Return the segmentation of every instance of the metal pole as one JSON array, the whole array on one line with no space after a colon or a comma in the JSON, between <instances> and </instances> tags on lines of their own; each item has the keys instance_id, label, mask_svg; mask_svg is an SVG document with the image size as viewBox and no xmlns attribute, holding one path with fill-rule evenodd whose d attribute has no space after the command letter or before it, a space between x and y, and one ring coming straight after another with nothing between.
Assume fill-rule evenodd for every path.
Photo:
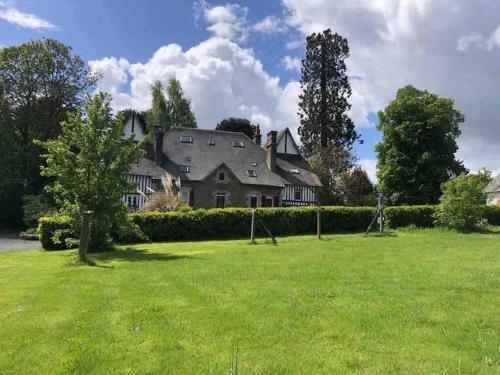
<instances>
[{"instance_id":1,"label":"metal pole","mask_svg":"<svg viewBox=\"0 0 500 375\"><path fill-rule=\"evenodd\" d=\"M321 239L321 213L322 209L323 208L319 207L317 209L317 238L320 239Z\"/></svg>"},{"instance_id":2,"label":"metal pole","mask_svg":"<svg viewBox=\"0 0 500 375\"><path fill-rule=\"evenodd\" d=\"M93 211L85 211L82 213L81 228L79 248L79 256L81 261L86 261L90 235L90 217Z\"/></svg>"},{"instance_id":3,"label":"metal pole","mask_svg":"<svg viewBox=\"0 0 500 375\"><path fill-rule=\"evenodd\" d=\"M255 244L255 216L256 210L254 209L252 210L251 223L251 243Z\"/></svg>"}]
</instances>

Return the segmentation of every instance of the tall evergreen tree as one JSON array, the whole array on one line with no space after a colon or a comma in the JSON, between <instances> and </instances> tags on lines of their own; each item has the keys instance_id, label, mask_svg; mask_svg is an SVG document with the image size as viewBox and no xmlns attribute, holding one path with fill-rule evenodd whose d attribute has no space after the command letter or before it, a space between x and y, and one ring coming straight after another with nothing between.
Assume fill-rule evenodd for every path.
<instances>
[{"instance_id":1,"label":"tall evergreen tree","mask_svg":"<svg viewBox=\"0 0 500 375\"><path fill-rule=\"evenodd\" d=\"M358 138L353 122L347 113L351 106L348 101L352 91L348 79L345 60L349 57L349 47L346 39L328 29L321 33L309 35L306 41L306 55L302 62L302 70L301 87L304 92L300 95L299 108L300 123L299 132L305 150L309 153L319 152L321 148L335 146L350 150Z\"/></svg>"},{"instance_id":2,"label":"tall evergreen tree","mask_svg":"<svg viewBox=\"0 0 500 375\"><path fill-rule=\"evenodd\" d=\"M454 107L453 100L439 97L427 91L419 90L412 86L407 86L398 91L395 99L383 111L379 112L379 122L378 127L383 135L382 141L376 147L378 154L378 172L379 190L386 194L387 201L393 204L433 204L437 203L441 194L442 184L466 171L462 162L456 159L455 154L458 149L456 140L461 133L460 126L464 121L464 115Z\"/></svg>"},{"instance_id":3,"label":"tall evergreen tree","mask_svg":"<svg viewBox=\"0 0 500 375\"><path fill-rule=\"evenodd\" d=\"M156 81L151 87L152 102L152 106L150 110L146 114L146 123L148 130L148 134L154 134L153 130L155 126L160 126L165 132L169 130L171 126L171 122L169 120L169 115L167 107L167 102L164 95L163 91L163 87L160 81Z\"/></svg>"},{"instance_id":4,"label":"tall evergreen tree","mask_svg":"<svg viewBox=\"0 0 500 375\"><path fill-rule=\"evenodd\" d=\"M191 109L191 104L189 100L185 98L180 82L174 78L169 81L167 89L168 100L167 105L169 115L170 127L180 127L197 128L197 124L195 116Z\"/></svg>"},{"instance_id":5,"label":"tall evergreen tree","mask_svg":"<svg viewBox=\"0 0 500 375\"><path fill-rule=\"evenodd\" d=\"M302 70L301 87L304 92L300 95L299 106L300 125L299 132L305 153L309 155L314 155L313 166L323 184L318 194L321 204L334 204L339 202L338 183L338 175L352 168L355 159L352 153L352 147L359 138L352 120L347 113L351 107L348 100L352 93L347 74L347 69L345 61L349 56L349 47L346 39L328 29L321 33L309 35L306 41L306 55L302 62Z\"/></svg>"}]
</instances>

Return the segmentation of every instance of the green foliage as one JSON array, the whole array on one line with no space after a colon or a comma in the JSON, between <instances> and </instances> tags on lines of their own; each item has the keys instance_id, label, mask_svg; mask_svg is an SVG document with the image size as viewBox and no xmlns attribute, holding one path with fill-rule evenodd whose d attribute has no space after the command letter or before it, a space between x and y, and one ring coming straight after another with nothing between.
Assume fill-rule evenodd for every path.
<instances>
[{"instance_id":1,"label":"green foliage","mask_svg":"<svg viewBox=\"0 0 500 375\"><path fill-rule=\"evenodd\" d=\"M47 164L42 170L42 175L53 178L53 182L46 190L52 194L59 209L71 218L73 228L79 228L82 211L92 211L91 224L90 251L99 251L110 247L110 232L113 225L117 225L125 219L126 209L122 202L122 197L130 188L125 176L132 164L142 153L141 146L134 143L132 137L125 139L123 120L121 116L113 117L110 106L110 96L101 93L93 97L92 101L85 104L83 108L70 116L68 121L62 123L62 133L56 139L43 143L48 153L44 155Z\"/></svg>"},{"instance_id":2,"label":"green foliage","mask_svg":"<svg viewBox=\"0 0 500 375\"><path fill-rule=\"evenodd\" d=\"M88 66L82 59L73 53L70 47L52 39L44 39L31 41L15 46L0 48L0 135L0 208L0 220L7 224L14 224L19 222L22 215L20 198L24 195L36 195L41 191L46 182L40 175L41 158L42 148L33 141L36 139L44 141L56 137L60 132L59 123L67 119L67 115L79 106L83 97L93 89L96 78L90 75Z\"/></svg>"},{"instance_id":3,"label":"green foliage","mask_svg":"<svg viewBox=\"0 0 500 375\"><path fill-rule=\"evenodd\" d=\"M384 210L385 217L387 221L387 225L392 228L396 228L412 226L420 228L428 228L433 227L435 222L434 215L436 210L436 206L426 205L420 206L401 206L389 207Z\"/></svg>"},{"instance_id":4,"label":"green foliage","mask_svg":"<svg viewBox=\"0 0 500 375\"><path fill-rule=\"evenodd\" d=\"M221 121L221 122L216 125L215 129L218 130L225 131L240 132L246 134L250 139L254 139L255 134L257 129L257 126L251 123L248 119L231 117Z\"/></svg>"},{"instance_id":5,"label":"green foliage","mask_svg":"<svg viewBox=\"0 0 500 375\"><path fill-rule=\"evenodd\" d=\"M484 209L484 216L490 225L500 226L500 206L486 206Z\"/></svg>"},{"instance_id":6,"label":"green foliage","mask_svg":"<svg viewBox=\"0 0 500 375\"><path fill-rule=\"evenodd\" d=\"M340 184L342 192L343 204L349 206L375 206L377 203L377 199L374 191L374 187L367 174L361 167L357 166L351 170L345 172L340 175Z\"/></svg>"},{"instance_id":7,"label":"green foliage","mask_svg":"<svg viewBox=\"0 0 500 375\"><path fill-rule=\"evenodd\" d=\"M462 231L471 231L478 228L485 217L485 205L486 197L483 190L491 179L490 172L483 172L473 175L463 174L447 182L443 186L443 193L436 213L436 217L440 224Z\"/></svg>"},{"instance_id":8,"label":"green foliage","mask_svg":"<svg viewBox=\"0 0 500 375\"><path fill-rule=\"evenodd\" d=\"M175 79L170 79L167 89L167 95L168 97L167 106L170 124L170 127L178 127L197 128L197 124L195 116L191 109L191 104L189 100L185 98L182 88L179 81Z\"/></svg>"},{"instance_id":9,"label":"green foliage","mask_svg":"<svg viewBox=\"0 0 500 375\"><path fill-rule=\"evenodd\" d=\"M148 130L148 134L151 136L154 132L154 126L160 126L164 132L169 131L171 124L167 107L167 102L164 95L163 91L163 87L160 81L156 81L151 87L152 102L152 106L150 110L146 114L146 123Z\"/></svg>"},{"instance_id":10,"label":"green foliage","mask_svg":"<svg viewBox=\"0 0 500 375\"><path fill-rule=\"evenodd\" d=\"M28 228L35 228L38 224L38 220L42 217L54 212L54 208L48 201L48 199L45 194L39 194L37 195L27 195L23 197L23 203L22 207L23 213L23 221Z\"/></svg>"},{"instance_id":11,"label":"green foliage","mask_svg":"<svg viewBox=\"0 0 500 375\"><path fill-rule=\"evenodd\" d=\"M75 237L76 233L73 227L71 217L67 215L54 215L52 216L46 216L39 219L38 232L40 236L40 240L43 248L47 250L60 250L68 248L66 245L66 240Z\"/></svg>"},{"instance_id":12,"label":"green foliage","mask_svg":"<svg viewBox=\"0 0 500 375\"><path fill-rule=\"evenodd\" d=\"M455 153L458 148L456 140L461 133L460 124L464 122L464 117L462 113L455 109L453 100L439 97L427 91L418 90L410 85L398 91L395 99L385 109L379 113L379 122L378 127L383 135L382 141L376 147L378 154L378 176L379 184L378 189L385 194L387 201L395 205L408 204L412 205L421 204L433 204L437 203L441 194L441 185L450 179L465 171L462 163L455 158Z\"/></svg>"},{"instance_id":13,"label":"green foliage","mask_svg":"<svg viewBox=\"0 0 500 375\"><path fill-rule=\"evenodd\" d=\"M306 38L306 56L302 63L302 70L301 87L304 92L300 95L299 108L300 123L299 132L305 150L310 154L333 146L350 150L358 137L353 122L347 114L351 107L348 100L352 92L348 79L347 68L345 62L349 55L348 40L328 29L321 33L314 33Z\"/></svg>"}]
</instances>

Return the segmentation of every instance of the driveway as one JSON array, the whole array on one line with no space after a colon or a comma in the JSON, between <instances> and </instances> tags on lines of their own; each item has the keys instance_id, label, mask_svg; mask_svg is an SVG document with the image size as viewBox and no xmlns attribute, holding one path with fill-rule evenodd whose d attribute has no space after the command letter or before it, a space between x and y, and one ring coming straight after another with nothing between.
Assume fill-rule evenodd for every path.
<instances>
[{"instance_id":1,"label":"driveway","mask_svg":"<svg viewBox=\"0 0 500 375\"><path fill-rule=\"evenodd\" d=\"M0 252L29 250L38 249L42 247L39 241L28 241L19 239L19 232L10 230L0 229Z\"/></svg>"}]
</instances>

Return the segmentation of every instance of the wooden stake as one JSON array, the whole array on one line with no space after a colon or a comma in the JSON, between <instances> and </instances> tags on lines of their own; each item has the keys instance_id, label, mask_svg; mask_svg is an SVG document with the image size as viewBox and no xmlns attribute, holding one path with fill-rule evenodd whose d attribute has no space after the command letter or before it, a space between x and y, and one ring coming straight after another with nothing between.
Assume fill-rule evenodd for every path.
<instances>
[{"instance_id":1,"label":"wooden stake","mask_svg":"<svg viewBox=\"0 0 500 375\"><path fill-rule=\"evenodd\" d=\"M252 210L251 223L251 243L255 244L255 216L256 210L254 209Z\"/></svg>"},{"instance_id":2,"label":"wooden stake","mask_svg":"<svg viewBox=\"0 0 500 375\"><path fill-rule=\"evenodd\" d=\"M85 262L87 259L87 255L90 236L90 219L91 211L86 211L82 213L81 228L79 248L79 256L81 260Z\"/></svg>"},{"instance_id":3,"label":"wooden stake","mask_svg":"<svg viewBox=\"0 0 500 375\"><path fill-rule=\"evenodd\" d=\"M322 209L323 208L319 207L317 209L317 238L320 239L321 239L321 213Z\"/></svg>"},{"instance_id":4,"label":"wooden stake","mask_svg":"<svg viewBox=\"0 0 500 375\"><path fill-rule=\"evenodd\" d=\"M382 206L380 209L380 234L383 234L384 230L384 209Z\"/></svg>"}]
</instances>

